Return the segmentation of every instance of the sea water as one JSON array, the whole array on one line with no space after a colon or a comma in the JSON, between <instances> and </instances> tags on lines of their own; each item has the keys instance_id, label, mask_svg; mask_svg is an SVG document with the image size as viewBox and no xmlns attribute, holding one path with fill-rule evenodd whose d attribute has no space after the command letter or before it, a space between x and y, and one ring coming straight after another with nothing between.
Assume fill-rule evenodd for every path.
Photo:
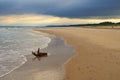
<instances>
[{"instance_id":1,"label":"sea water","mask_svg":"<svg viewBox=\"0 0 120 80\"><path fill-rule=\"evenodd\" d=\"M49 37L46 37L42 35L32 32L32 29L18 28L20 29L16 28L0 28L0 77L1 77L9 73L23 64L27 61L25 55L27 55L31 54L31 51L36 50L38 47L42 49L43 48L47 47L51 40Z\"/></svg>"}]
</instances>

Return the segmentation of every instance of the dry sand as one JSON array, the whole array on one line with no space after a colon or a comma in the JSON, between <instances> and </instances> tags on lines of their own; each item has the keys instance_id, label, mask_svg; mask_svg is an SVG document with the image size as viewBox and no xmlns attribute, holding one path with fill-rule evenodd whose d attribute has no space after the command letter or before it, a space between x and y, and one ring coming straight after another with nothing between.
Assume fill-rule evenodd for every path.
<instances>
[{"instance_id":1,"label":"dry sand","mask_svg":"<svg viewBox=\"0 0 120 80\"><path fill-rule=\"evenodd\" d=\"M47 29L40 29L40 31L56 35L57 36L61 37L65 39L69 45L72 45L76 47L76 56L75 56L65 65L66 73L65 80L120 80L120 30L114 29L99 29L75 28L51 28Z\"/></svg>"}]
</instances>

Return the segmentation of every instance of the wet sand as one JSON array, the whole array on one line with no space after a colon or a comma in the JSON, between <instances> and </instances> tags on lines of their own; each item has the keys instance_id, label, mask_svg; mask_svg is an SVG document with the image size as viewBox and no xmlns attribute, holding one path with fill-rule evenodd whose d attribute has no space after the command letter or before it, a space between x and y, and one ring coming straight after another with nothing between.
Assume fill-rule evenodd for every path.
<instances>
[{"instance_id":1,"label":"wet sand","mask_svg":"<svg viewBox=\"0 0 120 80\"><path fill-rule=\"evenodd\" d=\"M80 28L76 28L72 27L74 28L55 28L43 29L39 29L36 31L40 31L51 34L61 37L65 39L68 45L71 45L76 47L76 56L75 56L66 64L65 65L65 69L66 73L65 76L65 80L120 80L120 44L120 30L114 29L102 29Z\"/></svg>"},{"instance_id":2,"label":"wet sand","mask_svg":"<svg viewBox=\"0 0 120 80\"><path fill-rule=\"evenodd\" d=\"M9 74L0 78L0 80L63 80L64 76L64 71L63 64L70 58L74 55L74 47L70 46L67 46L64 41L64 40L54 36L49 36L52 40L49 44L47 48L40 50L43 52L48 52L48 57L43 57L39 59L32 55L33 54L26 56L27 58L27 62L24 64L19 68L15 70Z\"/></svg>"}]
</instances>

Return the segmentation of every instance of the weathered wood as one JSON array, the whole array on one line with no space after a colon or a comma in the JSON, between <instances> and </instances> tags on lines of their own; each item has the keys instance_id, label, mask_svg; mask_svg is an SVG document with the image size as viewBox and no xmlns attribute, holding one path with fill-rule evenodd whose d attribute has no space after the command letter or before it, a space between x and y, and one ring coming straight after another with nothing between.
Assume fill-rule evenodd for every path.
<instances>
[{"instance_id":1,"label":"weathered wood","mask_svg":"<svg viewBox=\"0 0 120 80\"><path fill-rule=\"evenodd\" d=\"M38 48L38 51L36 53L32 51L32 54L37 57L45 57L49 55L45 52L40 52L40 48Z\"/></svg>"}]
</instances>

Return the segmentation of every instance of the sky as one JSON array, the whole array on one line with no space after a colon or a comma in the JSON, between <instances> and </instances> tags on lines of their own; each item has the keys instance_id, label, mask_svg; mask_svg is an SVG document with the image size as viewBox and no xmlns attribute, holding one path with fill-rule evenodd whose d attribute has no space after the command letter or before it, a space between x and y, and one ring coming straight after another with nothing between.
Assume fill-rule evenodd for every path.
<instances>
[{"instance_id":1,"label":"sky","mask_svg":"<svg viewBox=\"0 0 120 80\"><path fill-rule=\"evenodd\" d=\"M39 26L55 24L80 24L93 23L97 23L107 21L116 22L120 22L120 4L119 6L120 0L0 0L0 25L2 26L7 25L7 26L11 25L28 26Z\"/></svg>"}]
</instances>

